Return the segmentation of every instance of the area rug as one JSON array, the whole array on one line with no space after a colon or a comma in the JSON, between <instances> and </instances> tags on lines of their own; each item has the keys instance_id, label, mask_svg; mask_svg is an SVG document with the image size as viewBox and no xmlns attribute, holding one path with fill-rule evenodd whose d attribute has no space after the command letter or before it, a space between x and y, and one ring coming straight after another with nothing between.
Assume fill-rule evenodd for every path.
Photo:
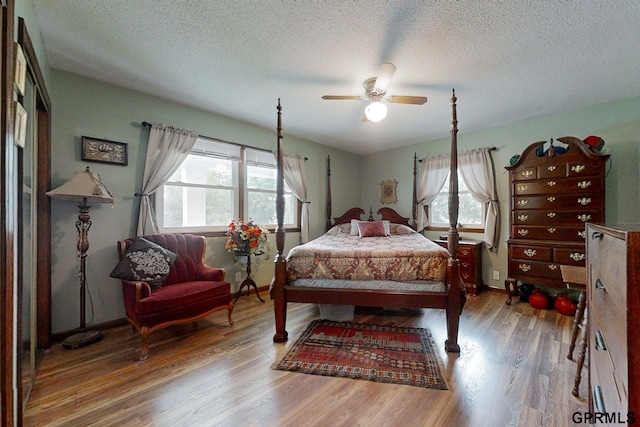
<instances>
[{"instance_id":1,"label":"area rug","mask_svg":"<svg viewBox=\"0 0 640 427\"><path fill-rule=\"evenodd\" d=\"M447 385L441 371L442 362L434 350L434 340L427 329L386 326L381 326L324 320L315 320L307 328L301 336L280 362L275 363L272 369L320 375L343 377L389 383L410 385L434 389L447 390Z\"/></svg>"}]
</instances>

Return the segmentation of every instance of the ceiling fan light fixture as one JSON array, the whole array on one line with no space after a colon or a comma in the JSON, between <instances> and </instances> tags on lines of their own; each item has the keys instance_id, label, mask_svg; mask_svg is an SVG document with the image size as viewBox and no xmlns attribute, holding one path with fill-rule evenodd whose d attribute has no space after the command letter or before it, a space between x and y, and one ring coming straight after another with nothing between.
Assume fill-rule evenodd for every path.
<instances>
[{"instance_id":1,"label":"ceiling fan light fixture","mask_svg":"<svg viewBox=\"0 0 640 427\"><path fill-rule=\"evenodd\" d=\"M376 100L367 105L365 109L365 115L369 121L375 122L379 122L385 118L387 114L387 106L380 101Z\"/></svg>"}]
</instances>

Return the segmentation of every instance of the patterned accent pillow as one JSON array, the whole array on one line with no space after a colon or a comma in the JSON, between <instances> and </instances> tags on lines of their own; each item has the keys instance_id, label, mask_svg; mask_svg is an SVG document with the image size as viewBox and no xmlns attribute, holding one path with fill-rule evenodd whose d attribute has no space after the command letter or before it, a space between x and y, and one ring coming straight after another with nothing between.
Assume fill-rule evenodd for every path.
<instances>
[{"instance_id":1,"label":"patterned accent pillow","mask_svg":"<svg viewBox=\"0 0 640 427\"><path fill-rule=\"evenodd\" d=\"M170 271L171 266L175 261L178 255L159 245L141 237L136 237L133 244L129 247L125 255L111 272L110 276L116 278L132 281L145 281L154 289L160 288Z\"/></svg>"},{"instance_id":2,"label":"patterned accent pillow","mask_svg":"<svg viewBox=\"0 0 640 427\"><path fill-rule=\"evenodd\" d=\"M366 222L372 222L370 221L361 221L353 219L351 221L351 228L350 235L353 236L361 236L358 226L359 223ZM385 230L385 236L387 236L391 235L391 224L389 220L383 220L381 221L377 221L383 223Z\"/></svg>"},{"instance_id":3,"label":"patterned accent pillow","mask_svg":"<svg viewBox=\"0 0 640 427\"><path fill-rule=\"evenodd\" d=\"M363 221L358 223L359 233L360 237L385 237L387 234L384 225L382 221Z\"/></svg>"}]
</instances>

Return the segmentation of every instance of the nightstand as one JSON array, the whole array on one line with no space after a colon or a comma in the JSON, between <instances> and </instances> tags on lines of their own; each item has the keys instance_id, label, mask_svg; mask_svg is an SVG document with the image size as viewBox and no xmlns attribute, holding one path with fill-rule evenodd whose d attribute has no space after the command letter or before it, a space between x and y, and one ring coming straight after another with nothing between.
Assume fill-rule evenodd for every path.
<instances>
[{"instance_id":1,"label":"nightstand","mask_svg":"<svg viewBox=\"0 0 640 427\"><path fill-rule=\"evenodd\" d=\"M459 240L458 251L458 256L460 268L460 274L467 290L470 295L478 295L484 285L482 277L482 242L473 240ZM447 241L442 239L435 239L434 242L445 248L449 247Z\"/></svg>"}]
</instances>

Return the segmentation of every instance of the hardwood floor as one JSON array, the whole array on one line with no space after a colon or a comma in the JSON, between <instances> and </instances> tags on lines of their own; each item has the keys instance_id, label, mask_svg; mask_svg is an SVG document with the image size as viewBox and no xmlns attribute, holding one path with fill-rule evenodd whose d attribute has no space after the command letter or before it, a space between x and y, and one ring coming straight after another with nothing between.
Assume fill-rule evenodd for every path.
<instances>
[{"instance_id":1,"label":"hardwood floor","mask_svg":"<svg viewBox=\"0 0 640 427\"><path fill-rule=\"evenodd\" d=\"M149 360L139 363L140 337L127 326L108 330L101 342L76 350L67 350L57 343L44 355L24 417L24 426L450 426L572 426L572 413L587 411L586 401L572 396L576 363L566 359L572 319L553 310L541 311L517 300L512 306L505 306L506 295L495 292L485 292L477 297L469 297L462 316L459 339L461 354L448 354L444 351L445 329L444 310L394 310L358 309L354 322L424 327L432 332L443 360L450 389L446 391L279 371L269 369L294 342L310 321L320 315L316 306L304 304L290 304L288 314L289 343L273 344L274 322L271 302L260 303L254 295L239 298L234 313L235 326L228 326L225 313L218 312L199 322L158 331L151 334ZM586 368L579 395L585 397L587 391Z\"/></svg>"}]
</instances>

